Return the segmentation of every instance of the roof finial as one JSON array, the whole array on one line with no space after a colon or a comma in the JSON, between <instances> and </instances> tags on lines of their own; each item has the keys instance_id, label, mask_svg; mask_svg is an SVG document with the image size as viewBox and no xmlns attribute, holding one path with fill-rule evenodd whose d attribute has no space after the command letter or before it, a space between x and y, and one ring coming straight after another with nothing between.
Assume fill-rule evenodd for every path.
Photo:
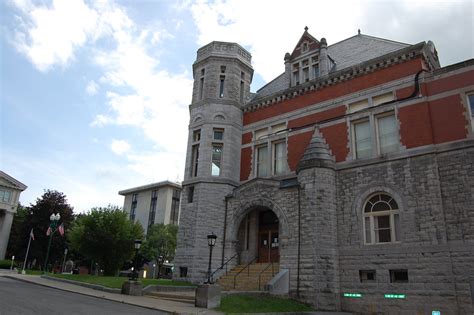
<instances>
[{"instance_id":1,"label":"roof finial","mask_svg":"<svg viewBox=\"0 0 474 315\"><path fill-rule=\"evenodd\" d=\"M361 30L359 28L358 30L358 35L362 34L361 33Z\"/></svg>"},{"instance_id":2,"label":"roof finial","mask_svg":"<svg viewBox=\"0 0 474 315\"><path fill-rule=\"evenodd\" d=\"M304 29L305 29L305 33L306 32L308 31L308 27L306 25Z\"/></svg>"}]
</instances>

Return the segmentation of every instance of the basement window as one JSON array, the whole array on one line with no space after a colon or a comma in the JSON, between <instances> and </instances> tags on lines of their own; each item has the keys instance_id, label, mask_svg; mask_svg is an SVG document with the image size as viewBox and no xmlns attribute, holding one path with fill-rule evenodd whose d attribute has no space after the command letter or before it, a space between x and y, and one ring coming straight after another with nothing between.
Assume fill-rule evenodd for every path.
<instances>
[{"instance_id":1,"label":"basement window","mask_svg":"<svg viewBox=\"0 0 474 315\"><path fill-rule=\"evenodd\" d=\"M180 275L181 278L187 277L188 269L188 267L179 267Z\"/></svg>"},{"instance_id":2,"label":"basement window","mask_svg":"<svg viewBox=\"0 0 474 315\"><path fill-rule=\"evenodd\" d=\"M393 283L407 283L408 281L408 273L407 269L401 269L397 270L390 270L390 282Z\"/></svg>"},{"instance_id":3,"label":"basement window","mask_svg":"<svg viewBox=\"0 0 474 315\"><path fill-rule=\"evenodd\" d=\"M375 282L376 278L376 271L374 270L359 270L359 274L360 280L361 283L368 282Z\"/></svg>"}]
</instances>

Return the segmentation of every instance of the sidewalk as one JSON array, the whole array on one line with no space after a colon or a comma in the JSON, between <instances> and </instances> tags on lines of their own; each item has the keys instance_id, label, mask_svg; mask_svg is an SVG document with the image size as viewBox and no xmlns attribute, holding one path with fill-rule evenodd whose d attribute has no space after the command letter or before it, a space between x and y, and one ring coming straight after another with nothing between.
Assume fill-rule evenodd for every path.
<instances>
[{"instance_id":1,"label":"sidewalk","mask_svg":"<svg viewBox=\"0 0 474 315\"><path fill-rule=\"evenodd\" d=\"M195 307L192 304L144 296L132 296L110 293L96 290L72 284L43 278L36 275L24 275L12 273L0 274L0 276L5 276L10 278L35 284L81 294L128 304L168 312L174 314L196 314L211 315L224 314L219 312Z\"/></svg>"}]
</instances>

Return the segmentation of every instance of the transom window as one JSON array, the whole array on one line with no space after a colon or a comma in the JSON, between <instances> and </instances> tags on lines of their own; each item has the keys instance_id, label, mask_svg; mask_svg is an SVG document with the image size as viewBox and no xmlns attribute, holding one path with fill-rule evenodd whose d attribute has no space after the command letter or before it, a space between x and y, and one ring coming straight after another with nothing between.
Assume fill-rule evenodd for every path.
<instances>
[{"instance_id":1,"label":"transom window","mask_svg":"<svg viewBox=\"0 0 474 315\"><path fill-rule=\"evenodd\" d=\"M0 202L4 202L6 203L10 202L10 199L11 195L10 191L4 190L0 190Z\"/></svg>"},{"instance_id":2,"label":"transom window","mask_svg":"<svg viewBox=\"0 0 474 315\"><path fill-rule=\"evenodd\" d=\"M400 241L400 229L399 208L397 203L390 195L383 193L378 193L369 198L369 200L364 204L363 215L364 237L365 244L391 243Z\"/></svg>"}]
</instances>

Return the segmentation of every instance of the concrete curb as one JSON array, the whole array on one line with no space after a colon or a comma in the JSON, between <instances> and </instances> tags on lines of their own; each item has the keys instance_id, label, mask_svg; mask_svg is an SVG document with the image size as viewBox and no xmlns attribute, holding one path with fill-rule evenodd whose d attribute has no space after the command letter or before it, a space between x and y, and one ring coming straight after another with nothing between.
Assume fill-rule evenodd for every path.
<instances>
[{"instance_id":1,"label":"concrete curb","mask_svg":"<svg viewBox=\"0 0 474 315\"><path fill-rule=\"evenodd\" d=\"M60 278L52 277L45 275L41 275L41 277L49 280L53 280L55 281L68 283L85 287L110 293L119 294L121 294L121 289L110 288L99 285L86 283L85 282L75 281L73 280Z\"/></svg>"}]
</instances>

